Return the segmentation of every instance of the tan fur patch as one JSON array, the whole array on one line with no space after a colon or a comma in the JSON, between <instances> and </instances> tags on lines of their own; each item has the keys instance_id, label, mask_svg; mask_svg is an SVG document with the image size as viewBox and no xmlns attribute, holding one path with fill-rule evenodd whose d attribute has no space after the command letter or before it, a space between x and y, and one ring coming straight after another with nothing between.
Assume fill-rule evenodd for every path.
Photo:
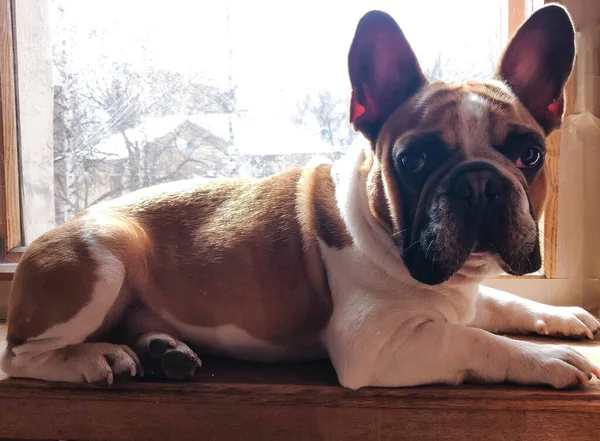
<instances>
[{"instance_id":1,"label":"tan fur patch","mask_svg":"<svg viewBox=\"0 0 600 441\"><path fill-rule=\"evenodd\" d=\"M410 132L412 134L438 132L450 148L460 149L461 137L458 112L462 101L467 94L475 94L483 99L487 104L489 122L487 135L491 144L500 144L513 126L521 126L544 136L543 130L519 101L503 83L494 81L486 82L471 81L463 84L436 82L427 86L395 111L383 127L378 137L376 148L376 156L379 160L379 167L373 167L371 173L376 171L378 175L370 178L368 182L382 182L383 191L368 191L371 207L383 207L382 193L387 195L385 202L389 209L395 234L402 228L401 192L396 179L391 156L395 140ZM538 217L546 196L545 189L545 172L543 172L529 188L536 213Z\"/></svg>"},{"instance_id":2,"label":"tan fur patch","mask_svg":"<svg viewBox=\"0 0 600 441\"><path fill-rule=\"evenodd\" d=\"M328 321L333 307L316 238L316 233L339 247L351 243L335 206L334 189L329 166L319 166L301 186L301 170L292 170L261 180L239 180L179 183L129 196L104 206L93 207L63 226L43 236L33 243L21 262L13 286L9 315L9 340L14 345L41 333L54 324L68 320L88 301L93 289L95 264L90 257L88 237L108 250L124 263L126 270L125 288L136 295L157 316L167 314L182 323L203 328L234 325L258 339L293 348L320 346L319 334ZM310 213L304 219L298 213Z\"/></svg>"},{"instance_id":3,"label":"tan fur patch","mask_svg":"<svg viewBox=\"0 0 600 441\"><path fill-rule=\"evenodd\" d=\"M121 208L137 218L154 246L147 257L149 282L138 288L143 301L154 310L167 312L183 323L201 327L214 327L226 324L233 324L259 339L287 345L302 345L315 340L331 314L331 300L328 293L322 292L307 278L307 264L304 253L302 230L296 216L296 192L301 170L292 170L260 181L231 181L207 184L180 196L167 195L162 199L153 197L145 208L138 202L131 207Z\"/></svg>"},{"instance_id":4,"label":"tan fur patch","mask_svg":"<svg viewBox=\"0 0 600 441\"><path fill-rule=\"evenodd\" d=\"M314 168L309 179L307 181L307 187L301 191L306 191L308 197L312 202L313 209L307 211L313 215L312 222L315 231L319 238L329 247L341 249L352 245L352 239L347 230L338 210L335 198L335 187L331 175L331 164L321 164Z\"/></svg>"},{"instance_id":5,"label":"tan fur patch","mask_svg":"<svg viewBox=\"0 0 600 441\"><path fill-rule=\"evenodd\" d=\"M23 342L27 339L39 335L51 326L70 320L89 301L95 281L96 264L92 259L80 224L75 221L59 227L43 235L31 244L23 256L14 276L9 299L7 324L8 328L7 340L10 348Z\"/></svg>"}]
</instances>

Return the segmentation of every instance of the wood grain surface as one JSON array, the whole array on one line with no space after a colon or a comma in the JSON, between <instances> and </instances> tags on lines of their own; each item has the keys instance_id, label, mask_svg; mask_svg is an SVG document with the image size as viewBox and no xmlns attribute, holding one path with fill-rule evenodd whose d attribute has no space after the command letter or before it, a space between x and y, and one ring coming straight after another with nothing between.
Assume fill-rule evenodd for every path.
<instances>
[{"instance_id":1,"label":"wood grain surface","mask_svg":"<svg viewBox=\"0 0 600 441\"><path fill-rule=\"evenodd\" d=\"M180 383L137 381L105 387L74 385L12 379L0 380L0 439L87 440L315 440L460 440L464 439L507 440L533 439L556 440L574 440L595 439L600 431L600 383L596 379L585 389L565 391L513 386L471 386L449 387L439 386L397 389L371 388L353 392L339 387L332 367L326 362L283 364L256 364L204 358L204 364L193 381ZM600 362L600 341L572 344L595 361ZM546 343L560 343L550 339L529 339Z\"/></svg>"},{"instance_id":2,"label":"wood grain surface","mask_svg":"<svg viewBox=\"0 0 600 441\"><path fill-rule=\"evenodd\" d=\"M19 184L19 162L17 140L16 85L15 81L14 42L12 27L11 4L10 0L0 0L0 236L1 240L0 251L2 257L11 249L21 245L20 189Z\"/></svg>"}]
</instances>

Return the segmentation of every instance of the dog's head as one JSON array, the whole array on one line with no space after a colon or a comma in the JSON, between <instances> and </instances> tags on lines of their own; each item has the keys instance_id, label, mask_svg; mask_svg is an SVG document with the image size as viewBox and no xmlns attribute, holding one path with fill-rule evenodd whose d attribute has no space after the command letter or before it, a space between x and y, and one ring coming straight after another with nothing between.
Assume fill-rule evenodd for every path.
<instances>
[{"instance_id":1,"label":"dog's head","mask_svg":"<svg viewBox=\"0 0 600 441\"><path fill-rule=\"evenodd\" d=\"M540 270L541 258L537 224L546 199L545 137L560 124L564 106L563 89L572 69L575 54L573 25L565 9L557 5L549 5L538 10L521 26L507 46L499 62L494 81L453 84L427 81L409 44L395 21L388 15L379 11L368 12L359 22L349 55L349 70L352 88L350 118L355 128L364 134L372 146L367 165L367 191L371 211L389 231L407 268L415 279L426 284L439 284L458 274L477 273L483 262L497 262L503 270L516 276Z\"/></svg>"}]
</instances>

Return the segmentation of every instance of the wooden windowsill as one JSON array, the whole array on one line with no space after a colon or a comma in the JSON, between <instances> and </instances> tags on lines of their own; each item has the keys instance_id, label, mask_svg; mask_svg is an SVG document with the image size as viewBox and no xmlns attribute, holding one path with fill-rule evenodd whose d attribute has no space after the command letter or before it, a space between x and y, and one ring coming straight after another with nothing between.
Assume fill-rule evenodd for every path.
<instances>
[{"instance_id":1,"label":"wooden windowsill","mask_svg":"<svg viewBox=\"0 0 600 441\"><path fill-rule=\"evenodd\" d=\"M106 388L11 379L0 381L0 439L78 440L197 440L204 439L227 440L367 440L400 439L438 440L483 439L487 441L521 439L570 440L595 438L600 431L600 383L596 380L584 389L567 391L509 386L424 387L399 389L367 389L351 391L339 387L334 373L329 363L302 363L286 365L255 364L207 359L193 382L167 383L135 381ZM600 362L600 341L574 344L580 351Z\"/></svg>"},{"instance_id":2,"label":"wooden windowsill","mask_svg":"<svg viewBox=\"0 0 600 441\"><path fill-rule=\"evenodd\" d=\"M19 247L19 251L12 251L7 254L3 263L0 263L0 281L12 281L18 262L24 251L25 247ZM520 280L534 279L538 280L547 278L541 271L527 275L521 276L515 276L508 274L502 274L494 278L499 280L522 279Z\"/></svg>"}]
</instances>

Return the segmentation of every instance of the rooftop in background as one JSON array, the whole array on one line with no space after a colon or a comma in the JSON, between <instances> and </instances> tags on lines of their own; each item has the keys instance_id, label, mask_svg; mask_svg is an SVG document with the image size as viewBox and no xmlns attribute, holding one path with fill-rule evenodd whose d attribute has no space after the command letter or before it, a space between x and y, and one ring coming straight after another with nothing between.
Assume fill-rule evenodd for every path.
<instances>
[{"instance_id":1,"label":"rooftop in background","mask_svg":"<svg viewBox=\"0 0 600 441\"><path fill-rule=\"evenodd\" d=\"M175 130L187 121L223 140L229 140L231 122L234 142L232 147L240 154L245 155L307 154L319 154L339 152L340 148L323 141L320 134L276 116L270 118L244 117L232 116L225 114L198 114L196 115L173 115L162 117L151 117L141 124L125 132L130 142L150 143L166 135ZM102 141L94 148L96 159L123 159L129 156L122 134L115 134Z\"/></svg>"}]
</instances>

